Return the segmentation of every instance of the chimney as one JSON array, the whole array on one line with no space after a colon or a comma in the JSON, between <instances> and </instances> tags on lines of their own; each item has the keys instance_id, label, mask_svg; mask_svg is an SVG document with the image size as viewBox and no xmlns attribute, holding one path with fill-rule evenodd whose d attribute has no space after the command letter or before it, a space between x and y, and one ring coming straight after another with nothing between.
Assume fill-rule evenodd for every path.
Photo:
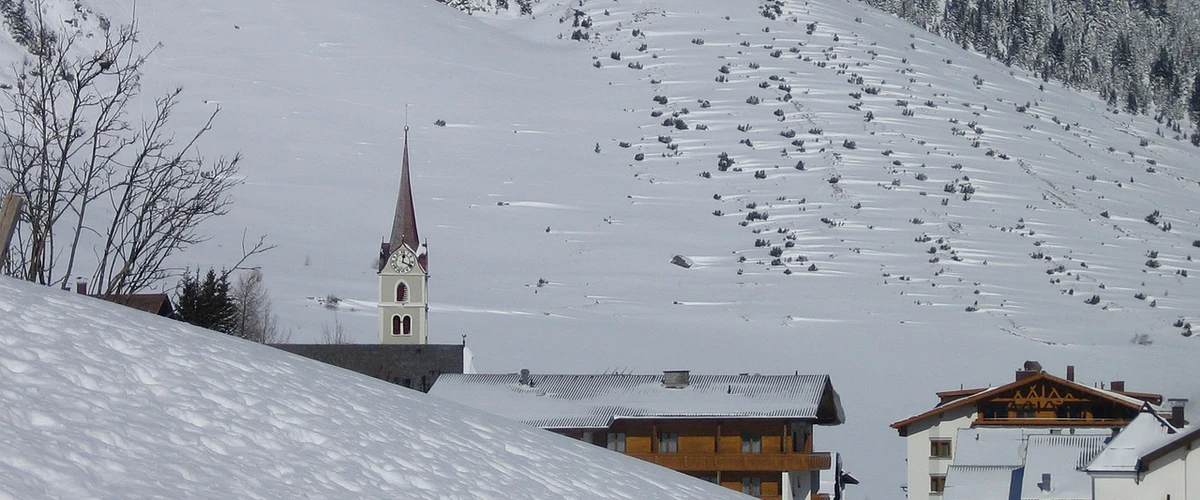
<instances>
[{"instance_id":1,"label":"chimney","mask_svg":"<svg viewBox=\"0 0 1200 500\"><path fill-rule=\"evenodd\" d=\"M663 372L663 387L676 389L688 387L690 380L690 370L667 370Z\"/></svg>"},{"instance_id":2,"label":"chimney","mask_svg":"<svg viewBox=\"0 0 1200 500\"><path fill-rule=\"evenodd\" d=\"M87 293L87 282L83 280L76 281L76 290L77 294L86 295Z\"/></svg>"},{"instance_id":3,"label":"chimney","mask_svg":"<svg viewBox=\"0 0 1200 500\"><path fill-rule=\"evenodd\" d=\"M1075 365L1068 365L1066 368L1066 378L1068 381L1075 382Z\"/></svg>"},{"instance_id":4,"label":"chimney","mask_svg":"<svg viewBox=\"0 0 1200 500\"><path fill-rule=\"evenodd\" d=\"M1052 478L1050 473L1042 473L1042 481L1038 485L1039 489L1044 492L1049 492L1053 490L1051 482Z\"/></svg>"},{"instance_id":5,"label":"chimney","mask_svg":"<svg viewBox=\"0 0 1200 500\"><path fill-rule=\"evenodd\" d=\"M1015 380L1019 381L1042 372L1042 367L1038 361L1025 361L1022 370L1018 370L1016 373Z\"/></svg>"},{"instance_id":6,"label":"chimney","mask_svg":"<svg viewBox=\"0 0 1200 500\"><path fill-rule=\"evenodd\" d=\"M531 386L530 370L524 368L520 370L520 382L519 380L520 385Z\"/></svg>"},{"instance_id":7,"label":"chimney","mask_svg":"<svg viewBox=\"0 0 1200 500\"><path fill-rule=\"evenodd\" d=\"M1125 382L1122 380L1116 380L1111 382L1110 386L1110 390L1117 392L1125 392Z\"/></svg>"},{"instance_id":8,"label":"chimney","mask_svg":"<svg viewBox=\"0 0 1200 500\"><path fill-rule=\"evenodd\" d=\"M1168 399L1171 409L1171 414L1170 421L1171 425L1177 428L1181 428L1186 425L1185 414L1185 407L1189 399Z\"/></svg>"}]
</instances>

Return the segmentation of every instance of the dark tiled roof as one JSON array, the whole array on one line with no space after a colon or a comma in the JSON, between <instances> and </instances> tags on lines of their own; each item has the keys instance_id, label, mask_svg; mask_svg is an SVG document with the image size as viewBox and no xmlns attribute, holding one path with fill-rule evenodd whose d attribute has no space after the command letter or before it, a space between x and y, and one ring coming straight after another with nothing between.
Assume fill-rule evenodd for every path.
<instances>
[{"instance_id":1,"label":"dark tiled roof","mask_svg":"<svg viewBox=\"0 0 1200 500\"><path fill-rule=\"evenodd\" d=\"M128 307L161 316L168 317L172 315L174 311L172 303L168 295L164 293L154 293L150 294L141 294L99 295L93 296L111 302L124 305Z\"/></svg>"}]
</instances>

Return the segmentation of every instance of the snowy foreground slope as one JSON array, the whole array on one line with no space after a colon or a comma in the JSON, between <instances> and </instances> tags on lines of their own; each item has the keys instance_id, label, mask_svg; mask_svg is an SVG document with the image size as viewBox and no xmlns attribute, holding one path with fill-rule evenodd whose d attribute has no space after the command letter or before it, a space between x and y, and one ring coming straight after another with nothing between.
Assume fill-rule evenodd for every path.
<instances>
[{"instance_id":1,"label":"snowy foreground slope","mask_svg":"<svg viewBox=\"0 0 1200 500\"><path fill-rule=\"evenodd\" d=\"M353 498L516 499L609 498L614 499L747 498L740 494L660 467L311 360L94 299L0 277L0 498Z\"/></svg>"},{"instance_id":2,"label":"snowy foreground slope","mask_svg":"<svg viewBox=\"0 0 1200 500\"><path fill-rule=\"evenodd\" d=\"M1129 388L1200 399L1200 339L1173 325L1196 321L1200 294L1193 241L1200 238L1197 148L1157 134L1151 118L1109 113L1101 101L980 57L855 1L788 0L774 20L761 16L762 1L697 0L554 0L537 3L534 18L471 17L430 0L378 0L202 3L158 0L136 3L144 43L163 42L148 67L147 92L184 85L177 124L194 123L219 103L224 109L202 149L210 154L243 151L246 180L229 215L206 229L214 239L180 256L174 265L218 265L234 262L242 232L266 233L279 247L251 264L262 267L282 324L293 329L293 341L314 341L339 321L358 342L374 342L376 280L371 262L391 223L407 102L418 222L430 249L431 340L456 343L466 334L479 371L553 373L690 369L697 373L829 373L846 406L847 424L817 433L817 448L844 452L847 465L863 482L851 497L895 498L903 481L903 442L887 424L933 407L937 390L1003 384L1024 360L1035 359L1059 376L1072 363L1085 383L1126 380ZM93 0L89 5L120 23L133 15L131 0ZM333 294L346 300L334 311L313 299ZM690 270L669 264L676 253L694 260ZM688 130L662 125L677 112ZM722 152L735 162L723 172L717 163ZM576 8L592 27L575 28ZM589 34L587 42L570 40L576 28Z\"/></svg>"}]
</instances>

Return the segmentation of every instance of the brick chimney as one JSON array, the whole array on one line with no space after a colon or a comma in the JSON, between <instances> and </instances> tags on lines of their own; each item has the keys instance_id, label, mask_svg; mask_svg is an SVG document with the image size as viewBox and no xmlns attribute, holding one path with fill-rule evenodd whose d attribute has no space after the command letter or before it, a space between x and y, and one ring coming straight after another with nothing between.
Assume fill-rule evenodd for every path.
<instances>
[{"instance_id":1,"label":"brick chimney","mask_svg":"<svg viewBox=\"0 0 1200 500\"><path fill-rule=\"evenodd\" d=\"M1073 382L1075 381L1075 365L1068 365L1066 368L1066 380Z\"/></svg>"},{"instance_id":2,"label":"brick chimney","mask_svg":"<svg viewBox=\"0 0 1200 500\"><path fill-rule=\"evenodd\" d=\"M1171 409L1171 414L1170 421L1171 425L1177 428L1181 428L1186 425L1185 412L1185 407L1189 399L1168 399Z\"/></svg>"},{"instance_id":3,"label":"brick chimney","mask_svg":"<svg viewBox=\"0 0 1200 500\"><path fill-rule=\"evenodd\" d=\"M86 295L87 293L87 282L83 280L76 281L76 290L77 294Z\"/></svg>"},{"instance_id":4,"label":"brick chimney","mask_svg":"<svg viewBox=\"0 0 1200 500\"><path fill-rule=\"evenodd\" d=\"M1125 392L1125 381L1121 380L1113 380L1110 385L1110 390L1117 392Z\"/></svg>"},{"instance_id":5,"label":"brick chimney","mask_svg":"<svg viewBox=\"0 0 1200 500\"><path fill-rule=\"evenodd\" d=\"M1038 361L1024 361L1023 369L1016 371L1015 380L1019 381L1042 372L1042 367Z\"/></svg>"}]
</instances>

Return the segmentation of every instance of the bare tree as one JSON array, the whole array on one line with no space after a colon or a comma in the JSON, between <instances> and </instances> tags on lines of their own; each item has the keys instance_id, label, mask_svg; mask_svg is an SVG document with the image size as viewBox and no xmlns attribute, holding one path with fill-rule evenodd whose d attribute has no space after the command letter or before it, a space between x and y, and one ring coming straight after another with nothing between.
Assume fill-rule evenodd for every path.
<instances>
[{"instance_id":1,"label":"bare tree","mask_svg":"<svg viewBox=\"0 0 1200 500\"><path fill-rule=\"evenodd\" d=\"M273 313L272 304L263 280L262 272L258 269L251 269L239 275L231 294L234 303L237 308L235 319L235 335L248 340L265 344L286 343L290 336L281 332L278 326L278 317Z\"/></svg>"},{"instance_id":2,"label":"bare tree","mask_svg":"<svg viewBox=\"0 0 1200 500\"><path fill-rule=\"evenodd\" d=\"M239 155L207 161L196 148L221 109L215 108L200 129L178 141L168 122L183 89L177 88L154 100L152 114L134 121L128 107L138 99L143 66L156 47L143 54L136 53L137 24L113 28L101 22L101 37L87 37L75 32L55 35L38 16L30 58L16 69L16 85L4 89L0 110L0 192L17 193L27 200L3 273L34 282L65 287L80 266L89 266L94 290L105 295L132 293L163 280L171 273L164 263L174 252L208 239L196 230L203 221L226 213L231 200L227 193L238 184ZM260 239L258 245L244 251L243 259L271 248Z\"/></svg>"},{"instance_id":3,"label":"bare tree","mask_svg":"<svg viewBox=\"0 0 1200 500\"><path fill-rule=\"evenodd\" d=\"M322 335L321 344L330 345L342 345L352 343L346 333L335 311L334 316L334 323L332 327L327 323L322 324Z\"/></svg>"}]
</instances>

